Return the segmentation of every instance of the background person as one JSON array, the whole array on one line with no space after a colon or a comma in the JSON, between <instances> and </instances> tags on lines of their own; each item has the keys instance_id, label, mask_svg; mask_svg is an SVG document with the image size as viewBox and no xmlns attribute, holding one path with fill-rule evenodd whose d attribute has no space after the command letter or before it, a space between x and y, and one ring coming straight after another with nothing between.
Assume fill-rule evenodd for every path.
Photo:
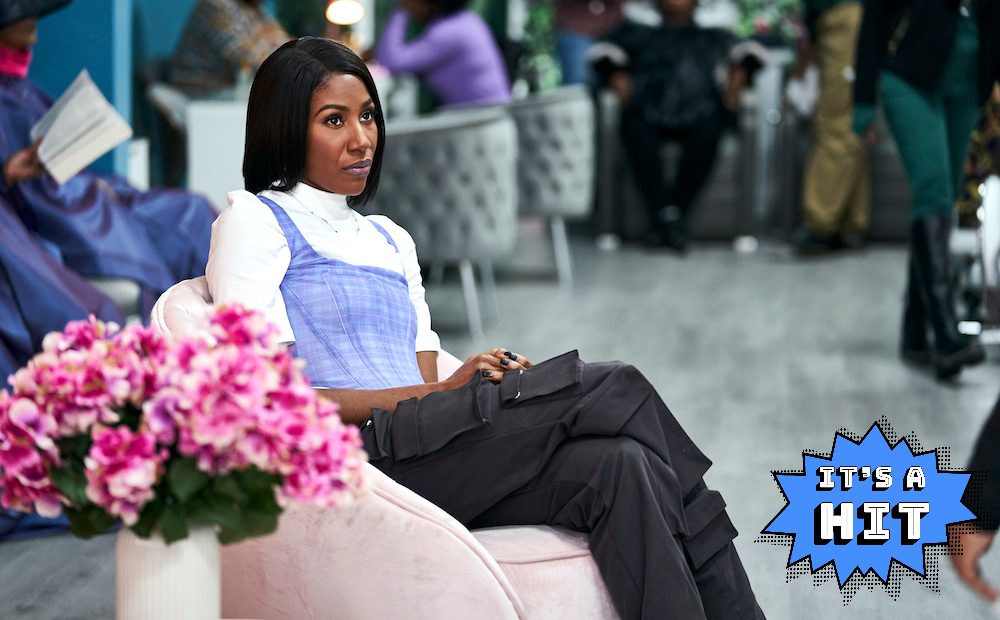
<instances>
[{"instance_id":1,"label":"background person","mask_svg":"<svg viewBox=\"0 0 1000 620\"><path fill-rule=\"evenodd\" d=\"M961 334L957 327L950 270L949 247L954 202L958 193L971 132L977 121L981 105L989 98L1000 64L997 46L1000 41L1000 8L996 2L981 0L879 0L866 2L858 46L853 127L857 134L872 136L876 97L880 95L885 114L906 170L912 196L909 269L901 339L901 354L906 361L924 365L932 363L937 377L945 380L959 374L963 366L981 363L986 358L977 338ZM933 346L928 338L928 326L933 334Z\"/></svg>"},{"instance_id":2,"label":"background person","mask_svg":"<svg viewBox=\"0 0 1000 620\"><path fill-rule=\"evenodd\" d=\"M819 95L812 122L814 142L804 175L802 196L804 227L793 241L799 252L806 254L824 253L841 247L854 248L861 246L870 221L871 197L871 179L866 145L852 130L852 108L855 56L862 15L861 0L805 0L806 23L811 45L800 62L800 75L813 58L818 65L820 80Z\"/></svg>"},{"instance_id":3,"label":"background person","mask_svg":"<svg viewBox=\"0 0 1000 620\"><path fill-rule=\"evenodd\" d=\"M404 0L390 16L377 44L375 55L378 62L394 73L412 73L422 80L442 106L500 104L511 100L510 80L499 48L490 29L480 16L468 9L469 0ZM412 20L423 26L423 30L411 40L405 39Z\"/></svg>"},{"instance_id":4,"label":"background person","mask_svg":"<svg viewBox=\"0 0 1000 620\"><path fill-rule=\"evenodd\" d=\"M725 130L733 124L733 112L739 104L742 90L766 53L759 45L740 45L728 31L700 27L693 20L698 0L657 0L662 22L655 26L628 21L590 49L590 57L598 74L618 95L622 103L621 126L624 147L649 216L651 228L646 240L649 245L684 251L687 246L686 220L692 205L707 181L715 163L718 145ZM661 148L664 141L680 143L682 152L674 183L670 186L665 181Z\"/></svg>"},{"instance_id":5,"label":"background person","mask_svg":"<svg viewBox=\"0 0 1000 620\"><path fill-rule=\"evenodd\" d=\"M981 189L989 176L1000 175L1000 85L995 85L990 98L980 112L980 117L976 127L971 136L969 151L964 170L964 178L955 207L958 214L959 227L968 228L979 228L980 224L978 212L983 202Z\"/></svg>"},{"instance_id":6,"label":"background person","mask_svg":"<svg viewBox=\"0 0 1000 620\"><path fill-rule=\"evenodd\" d=\"M216 222L208 271L209 290L217 303L237 302L267 311L304 361L312 383L336 403L346 422L360 425L365 447L374 466L471 526L534 523L558 524L589 533L590 545L616 607L623 618L763 618L732 542L735 533L720 496L701 480L710 463L693 444L647 380L636 369L619 363L583 364L574 351L534 366L524 357L499 348L471 357L450 378L437 377L437 339L431 330L413 242L407 232L383 216L361 217L355 210L375 195L385 142L384 119L372 78L362 61L346 47L327 40L306 38L284 44L261 66L250 94L244 167L246 191L230 193L230 207Z\"/></svg>"},{"instance_id":7,"label":"background person","mask_svg":"<svg viewBox=\"0 0 1000 620\"><path fill-rule=\"evenodd\" d=\"M190 96L201 97L234 87L242 70L251 75L271 52L291 37L263 8L263 0L198 0L188 17L169 67L169 81Z\"/></svg>"},{"instance_id":8,"label":"background person","mask_svg":"<svg viewBox=\"0 0 1000 620\"><path fill-rule=\"evenodd\" d=\"M554 0L555 45L562 74L562 84L574 84L595 85L596 79L592 72L587 56L590 46L620 25L623 17L624 0Z\"/></svg>"},{"instance_id":9,"label":"background person","mask_svg":"<svg viewBox=\"0 0 1000 620\"><path fill-rule=\"evenodd\" d=\"M41 1L0 4L0 160L2 167L0 198L12 207L30 231L47 242L67 267L84 276L123 278L139 283L141 291L141 311L146 317L158 295L177 281L202 274L208 251L211 223L217 215L206 199L180 190L139 191L115 175L100 176L85 169L60 185L47 175L37 154L39 143L31 144L30 130L53 104L51 98L27 78L32 48L37 38L37 17L66 2Z\"/></svg>"}]
</instances>

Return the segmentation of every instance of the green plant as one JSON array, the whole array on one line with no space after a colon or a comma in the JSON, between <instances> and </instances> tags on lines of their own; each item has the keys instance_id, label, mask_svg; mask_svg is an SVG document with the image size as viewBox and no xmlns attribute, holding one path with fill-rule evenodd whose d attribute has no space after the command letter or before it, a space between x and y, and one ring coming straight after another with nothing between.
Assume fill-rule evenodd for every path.
<instances>
[{"instance_id":1,"label":"green plant","mask_svg":"<svg viewBox=\"0 0 1000 620\"><path fill-rule=\"evenodd\" d=\"M555 56L554 9L552 0L543 0L529 4L525 26L524 41L526 51L521 68L527 73L526 78L539 90L548 90L556 87L562 82L561 70Z\"/></svg>"},{"instance_id":2,"label":"green plant","mask_svg":"<svg viewBox=\"0 0 1000 620\"><path fill-rule=\"evenodd\" d=\"M734 29L735 34L742 37L759 36L767 37L779 36L787 43L795 42L801 35L801 0L733 0L741 15L740 21Z\"/></svg>"}]
</instances>

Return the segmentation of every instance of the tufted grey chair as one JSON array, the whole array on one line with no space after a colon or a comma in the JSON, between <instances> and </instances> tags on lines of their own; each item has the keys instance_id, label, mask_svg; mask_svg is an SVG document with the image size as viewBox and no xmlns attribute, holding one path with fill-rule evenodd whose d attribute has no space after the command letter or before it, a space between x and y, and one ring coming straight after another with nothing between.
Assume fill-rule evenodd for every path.
<instances>
[{"instance_id":1,"label":"tufted grey chair","mask_svg":"<svg viewBox=\"0 0 1000 620\"><path fill-rule=\"evenodd\" d=\"M566 284L572 283L571 257L565 229L565 219L582 219L588 216L592 208L595 158L595 117L593 101L585 87L571 86L532 95L525 99L511 103L508 109L517 126L519 146L518 173L518 202L520 215L541 215L549 221L556 267L560 282Z\"/></svg>"},{"instance_id":2,"label":"tufted grey chair","mask_svg":"<svg viewBox=\"0 0 1000 620\"><path fill-rule=\"evenodd\" d=\"M493 260L512 253L516 242L517 142L515 124L501 109L489 109L478 112L389 121L378 194L367 211L387 215L413 235L421 262L435 265L458 264L470 329L475 338L483 334L473 263L480 266L487 292L495 302L492 275Z\"/></svg>"}]
</instances>

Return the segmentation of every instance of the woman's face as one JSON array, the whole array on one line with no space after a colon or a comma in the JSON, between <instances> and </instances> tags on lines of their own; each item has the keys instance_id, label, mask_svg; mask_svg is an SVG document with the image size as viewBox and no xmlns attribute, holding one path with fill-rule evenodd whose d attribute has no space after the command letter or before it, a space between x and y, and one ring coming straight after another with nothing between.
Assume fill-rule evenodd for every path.
<instances>
[{"instance_id":1,"label":"woman's face","mask_svg":"<svg viewBox=\"0 0 1000 620\"><path fill-rule=\"evenodd\" d=\"M315 92L312 98L308 131L304 182L319 189L334 193L351 196L360 194L366 185L378 139L375 105L363 82L352 74L331 75L324 85Z\"/></svg>"},{"instance_id":2,"label":"woman's face","mask_svg":"<svg viewBox=\"0 0 1000 620\"><path fill-rule=\"evenodd\" d=\"M34 16L0 28L0 45L11 49L20 50L26 49L31 47L37 42L37 20Z\"/></svg>"}]
</instances>

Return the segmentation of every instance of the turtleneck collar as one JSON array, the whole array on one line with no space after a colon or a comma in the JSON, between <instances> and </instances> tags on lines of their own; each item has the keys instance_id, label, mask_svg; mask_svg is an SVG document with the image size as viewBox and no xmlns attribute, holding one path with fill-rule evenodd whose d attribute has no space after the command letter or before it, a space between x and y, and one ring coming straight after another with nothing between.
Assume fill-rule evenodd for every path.
<instances>
[{"instance_id":1,"label":"turtleneck collar","mask_svg":"<svg viewBox=\"0 0 1000 620\"><path fill-rule=\"evenodd\" d=\"M23 78L27 76L32 56L32 52L30 48L19 50L12 49L5 46L0 46L0 74Z\"/></svg>"},{"instance_id":2,"label":"turtleneck collar","mask_svg":"<svg viewBox=\"0 0 1000 620\"><path fill-rule=\"evenodd\" d=\"M300 182L289 193L309 210L332 219L346 219L352 217L352 211L348 205L346 196L332 193L321 190Z\"/></svg>"}]
</instances>

